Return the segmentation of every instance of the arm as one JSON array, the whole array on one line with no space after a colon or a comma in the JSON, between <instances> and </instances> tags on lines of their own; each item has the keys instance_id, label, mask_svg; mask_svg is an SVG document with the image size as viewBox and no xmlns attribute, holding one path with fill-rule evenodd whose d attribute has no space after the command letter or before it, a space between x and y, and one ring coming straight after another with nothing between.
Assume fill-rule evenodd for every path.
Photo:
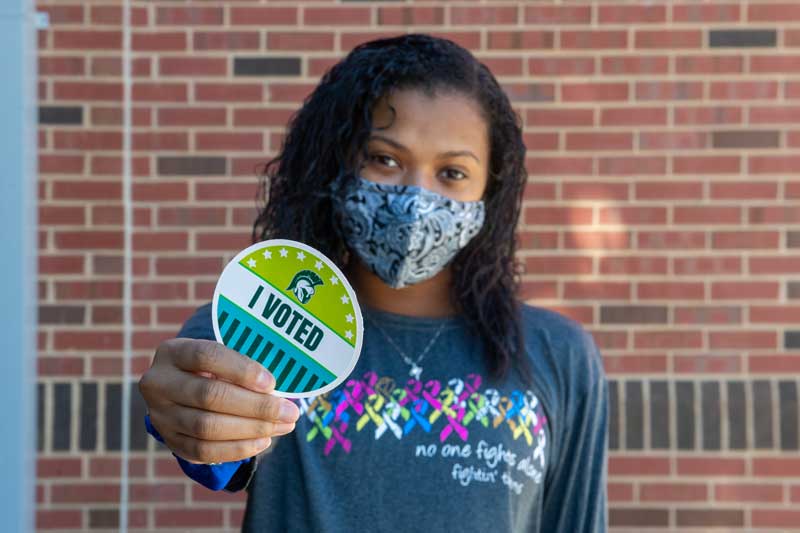
<instances>
[{"instance_id":1,"label":"arm","mask_svg":"<svg viewBox=\"0 0 800 533\"><path fill-rule=\"evenodd\" d=\"M552 473L548 473L544 498L542 531L568 531L576 533L605 533L608 527L607 500L607 442L608 420L608 383L603 369L601 356L589 333L583 331L575 349L579 352L569 359L574 365L565 383L569 388L565 393L570 399L566 407L563 428L556 446Z\"/></svg>"}]
</instances>

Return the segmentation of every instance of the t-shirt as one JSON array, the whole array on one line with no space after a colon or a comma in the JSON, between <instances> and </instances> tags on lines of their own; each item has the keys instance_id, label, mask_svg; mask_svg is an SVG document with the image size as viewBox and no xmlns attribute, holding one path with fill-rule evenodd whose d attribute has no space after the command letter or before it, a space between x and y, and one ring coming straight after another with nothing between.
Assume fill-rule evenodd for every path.
<instances>
[{"instance_id":1,"label":"t-shirt","mask_svg":"<svg viewBox=\"0 0 800 533\"><path fill-rule=\"evenodd\" d=\"M455 531L464 532L605 532L607 528L607 464L608 386L599 351L590 334L576 321L548 309L522 304L521 309L526 351L532 365L533 383L527 385L516 372L499 381L490 378L481 342L462 317L426 318L395 314L362 306L364 333L363 349L355 369L343 384L319 397L297 400L301 414L294 431L275 440L269 451L242 465L225 489L234 491L246 488L248 495L242 530L249 532ZM181 330L178 336L213 339L210 303L198 309ZM415 362L438 330L439 336L419 364L424 372L415 380L399 351Z\"/></svg>"}]
</instances>

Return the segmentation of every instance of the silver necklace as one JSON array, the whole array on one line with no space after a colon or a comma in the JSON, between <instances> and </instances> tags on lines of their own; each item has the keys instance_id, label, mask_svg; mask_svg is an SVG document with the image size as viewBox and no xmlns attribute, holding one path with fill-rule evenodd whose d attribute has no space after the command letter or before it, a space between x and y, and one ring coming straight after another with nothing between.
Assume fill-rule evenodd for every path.
<instances>
[{"instance_id":1,"label":"silver necklace","mask_svg":"<svg viewBox=\"0 0 800 533\"><path fill-rule=\"evenodd\" d=\"M406 354L384 330L372 319L368 317L370 321L378 330L389 343L393 346L405 363L411 367L409 373L414 379L420 380L420 376L423 369L419 364L436 341L443 330L445 325L445 321L440 325L436 332L427 345L415 361L409 358Z\"/></svg>"}]
</instances>

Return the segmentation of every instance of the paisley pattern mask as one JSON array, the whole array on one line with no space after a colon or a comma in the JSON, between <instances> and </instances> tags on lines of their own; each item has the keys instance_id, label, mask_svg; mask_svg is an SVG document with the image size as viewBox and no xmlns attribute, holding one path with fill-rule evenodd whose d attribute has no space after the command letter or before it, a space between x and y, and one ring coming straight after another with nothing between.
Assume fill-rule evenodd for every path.
<instances>
[{"instance_id":1,"label":"paisley pattern mask","mask_svg":"<svg viewBox=\"0 0 800 533\"><path fill-rule=\"evenodd\" d=\"M342 224L346 243L374 273L393 288L401 288L428 279L442 270L450 261L481 229L485 216L484 201L458 201L418 186L380 184L356 175L334 205Z\"/></svg>"}]
</instances>

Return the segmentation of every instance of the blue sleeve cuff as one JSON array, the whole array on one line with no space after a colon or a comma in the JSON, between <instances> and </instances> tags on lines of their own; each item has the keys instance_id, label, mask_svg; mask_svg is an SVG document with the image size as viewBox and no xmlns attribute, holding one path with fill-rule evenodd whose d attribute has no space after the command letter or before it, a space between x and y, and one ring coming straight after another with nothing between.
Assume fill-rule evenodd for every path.
<instances>
[{"instance_id":1,"label":"blue sleeve cuff","mask_svg":"<svg viewBox=\"0 0 800 533\"><path fill-rule=\"evenodd\" d=\"M187 476L208 488L216 491L224 489L242 465L250 463L253 459L252 457L237 461L227 462L216 464L201 464L191 463L173 453L177 460L181 468ZM148 413L144 419L147 432L160 442L164 444L164 440L151 423Z\"/></svg>"}]
</instances>

